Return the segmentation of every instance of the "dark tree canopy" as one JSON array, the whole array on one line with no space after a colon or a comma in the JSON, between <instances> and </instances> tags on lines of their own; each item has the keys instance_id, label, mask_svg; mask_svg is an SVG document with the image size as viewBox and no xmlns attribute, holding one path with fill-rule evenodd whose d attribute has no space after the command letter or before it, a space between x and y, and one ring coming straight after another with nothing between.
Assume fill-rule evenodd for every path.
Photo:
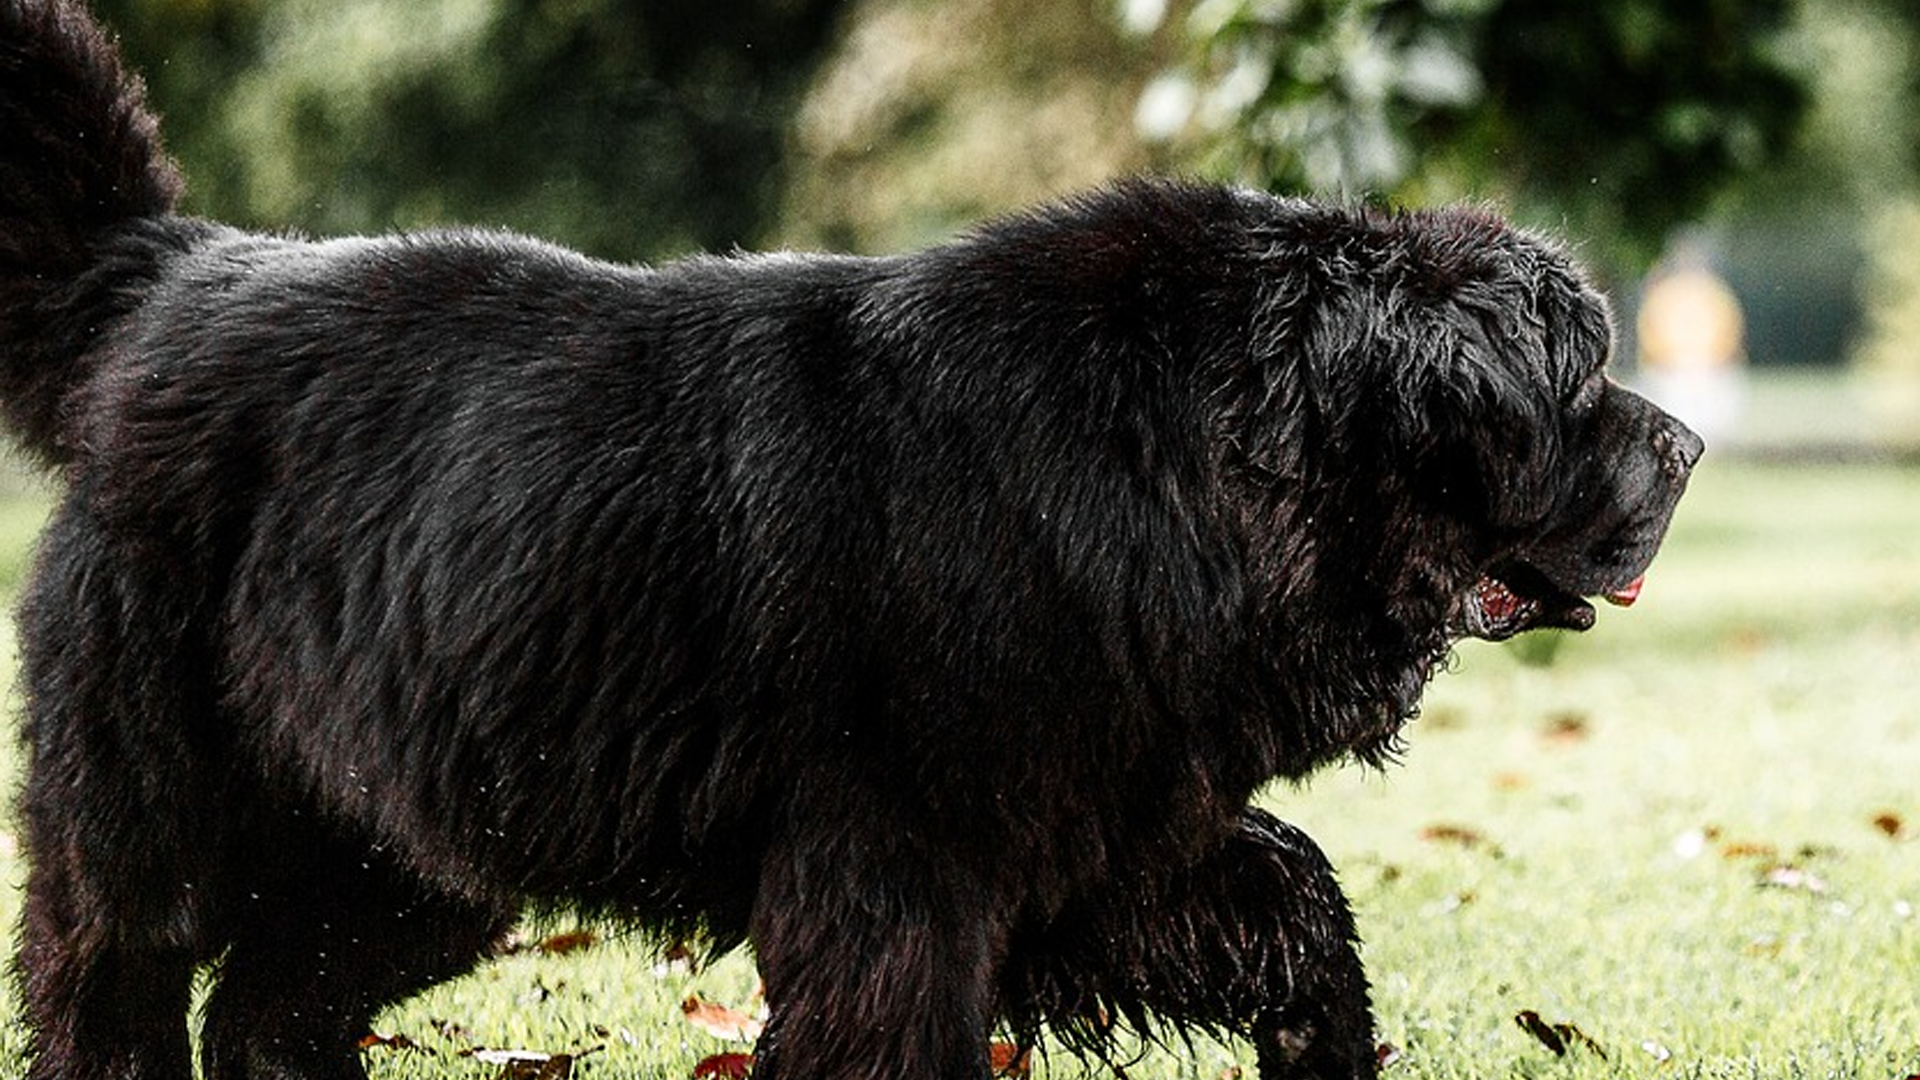
<instances>
[{"instance_id":1,"label":"dark tree canopy","mask_svg":"<svg viewBox=\"0 0 1920 1080\"><path fill-rule=\"evenodd\" d=\"M1786 149L1807 100L1803 81L1774 50L1788 16L1786 0L1625 0L1613 3L1566 4L1553 0L1506 0L1488 17L1482 50L1489 110L1507 127L1510 166L1525 186L1568 207L1575 216L1642 245L1657 245L1673 227L1698 215L1731 179L1778 158Z\"/></svg>"},{"instance_id":2,"label":"dark tree canopy","mask_svg":"<svg viewBox=\"0 0 1920 1080\"><path fill-rule=\"evenodd\" d=\"M749 243L766 230L781 187L784 131L831 36L843 0L694 0L642 4L611 0L421 0L416 4L102 0L101 13L125 32L128 50L147 76L175 151L186 160L192 206L247 225L293 225L321 231L364 231L450 220L502 224L557 237L596 253L628 257ZM332 58L304 34L329 34L372 45L388 62L365 65L344 46Z\"/></svg>"},{"instance_id":3,"label":"dark tree canopy","mask_svg":"<svg viewBox=\"0 0 1920 1080\"><path fill-rule=\"evenodd\" d=\"M1309 0L1283 5L1227 0L1198 6L1193 31L1193 51L1172 77L1193 89L1193 127L1215 167L1282 189L1328 189L1390 197L1504 191L1519 205L1568 221L1585 234L1605 236L1641 254L1654 249L1673 226L1697 216L1730 180L1778 157L1787 147L1807 104L1806 76L1785 47L1791 14L1789 0L1615 0L1577 5L1555 0Z\"/></svg>"},{"instance_id":4,"label":"dark tree canopy","mask_svg":"<svg viewBox=\"0 0 1920 1080\"><path fill-rule=\"evenodd\" d=\"M1088 52L1081 35L1034 34L1020 28L1079 20L1093 38L1124 35L1108 4L1036 0L1013 21L992 3L964 3L965 19L916 0L97 0L147 74L172 147L187 167L190 207L248 225L377 231L451 220L499 224L551 236L602 255L651 257L808 234L809 215L864 211L974 218L1005 169L987 144L911 147L915 140L956 142L957 124L858 129L829 153L833 173L796 132L802 103L821 94L829 54L860 63L866 81L896 84L915 27L940 27L939 55L1008 67L1004 87L982 90L981 78L956 82L938 113L992 110L983 104L1025 91L1012 62L988 55L992 41L1018 44L1019 64L1050 72L1071 69ZM1651 256L1674 225L1701 216L1735 180L1780 158L1807 110L1809 72L1795 49L1794 0L1133 0L1127 22L1158 28L1100 55L1120 58L1108 76L1117 88L1147 83L1140 134L1163 139L1153 152L1125 119L1091 110L1063 120L1066 96L1044 91L1024 114L1088 131L1111 159L1198 171L1274 189L1345 193L1417 204L1490 196L1524 217L1564 226L1624 269ZM903 200L841 198L847 191L969 191L967 204L875 211ZM970 162L968 173L936 185L895 158ZM847 47L854 28L886 27L899 48ZM1854 0L1884 6L1920 33L1920 18L1904 0ZM1030 159L1018 131L1005 132L1012 160Z\"/></svg>"}]
</instances>

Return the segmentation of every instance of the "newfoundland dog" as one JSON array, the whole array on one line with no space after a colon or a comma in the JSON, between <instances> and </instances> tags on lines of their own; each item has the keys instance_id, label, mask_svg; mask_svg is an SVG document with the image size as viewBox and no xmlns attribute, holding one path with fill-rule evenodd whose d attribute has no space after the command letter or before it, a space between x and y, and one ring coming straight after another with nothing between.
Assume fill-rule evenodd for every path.
<instances>
[{"instance_id":1,"label":"newfoundland dog","mask_svg":"<svg viewBox=\"0 0 1920 1080\"><path fill-rule=\"evenodd\" d=\"M943 247L889 259L786 255L693 258L652 269L605 264L514 235L474 230L318 241L248 233L175 213L178 178L109 40L74 0L0 0L0 391L9 428L64 484L20 608L27 706L21 840L30 868L16 964L39 1078L143 1080L189 1076L188 1002L197 972L214 974L200 1042L206 1077L340 1080L364 1075L355 1044L378 1009L479 963L523 910L563 907L725 947L751 942L771 1008L756 1078L986 1077L995 1026L1097 1046L1118 1026L1247 1037L1266 1077L1366 1078L1376 1071L1368 999L1346 903L1314 843L1247 803L1263 784L1341 759L1382 760L1454 640L1592 624L1591 597L1630 601L1702 447L1682 425L1607 379L1609 311L1560 249L1474 208L1396 214L1185 183L1139 180L987 225Z\"/></svg>"}]
</instances>

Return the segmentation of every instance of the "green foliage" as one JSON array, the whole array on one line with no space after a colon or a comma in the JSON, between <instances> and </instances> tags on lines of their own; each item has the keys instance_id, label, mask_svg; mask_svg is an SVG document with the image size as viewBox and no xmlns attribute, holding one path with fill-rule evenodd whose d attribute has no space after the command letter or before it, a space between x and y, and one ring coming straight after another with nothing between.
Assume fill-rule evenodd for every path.
<instances>
[{"instance_id":1,"label":"green foliage","mask_svg":"<svg viewBox=\"0 0 1920 1080\"><path fill-rule=\"evenodd\" d=\"M1185 20L1196 51L1188 64L1153 90L1171 98L1197 86L1197 121L1207 132L1208 164L1247 180L1282 187L1358 192L1396 187L1417 168L1412 135L1422 126L1479 104L1486 89L1474 56L1476 28L1498 0L1305 0L1296 3L1259 0L1202 0ZM1173 100L1160 107L1178 109Z\"/></svg>"},{"instance_id":2,"label":"green foliage","mask_svg":"<svg viewBox=\"0 0 1920 1080\"><path fill-rule=\"evenodd\" d=\"M781 187L783 136L816 61L827 47L842 0L715 0L698 4L633 4L610 0L340 0L105 0L101 13L123 29L132 58L146 73L173 148L186 166L192 209L245 225L359 233L450 222L503 225L557 238L595 253L630 257L750 243L769 227Z\"/></svg>"},{"instance_id":3,"label":"green foliage","mask_svg":"<svg viewBox=\"0 0 1920 1080\"><path fill-rule=\"evenodd\" d=\"M1600 4L1568 4L1552 0L1201 0L1185 19L1191 54L1149 93L1147 114L1167 132L1185 105L1197 151L1211 170L1267 186L1418 199L1500 191L1533 216L1563 218L1581 235L1612 238L1625 255L1643 260L1655 252L1672 226L1695 217L1728 182L1782 155L1807 104L1806 73L1786 50L1791 0L1629 0Z\"/></svg>"},{"instance_id":4,"label":"green foliage","mask_svg":"<svg viewBox=\"0 0 1920 1080\"><path fill-rule=\"evenodd\" d=\"M1889 202L1878 211L1867 238L1871 263L1865 289L1869 327L1853 358L1872 417L1883 429L1878 433L1888 441L1911 449L1920 447L1920 262L1913 254L1920 249L1920 196Z\"/></svg>"},{"instance_id":5,"label":"green foliage","mask_svg":"<svg viewBox=\"0 0 1920 1080\"><path fill-rule=\"evenodd\" d=\"M1152 167L1133 136L1133 104L1150 63L1149 48L1110 19L1090 16L1085 0L865 0L852 6L834 53L815 79L788 143L789 181L779 242L796 247L877 252L906 250L939 241L991 215Z\"/></svg>"}]
</instances>

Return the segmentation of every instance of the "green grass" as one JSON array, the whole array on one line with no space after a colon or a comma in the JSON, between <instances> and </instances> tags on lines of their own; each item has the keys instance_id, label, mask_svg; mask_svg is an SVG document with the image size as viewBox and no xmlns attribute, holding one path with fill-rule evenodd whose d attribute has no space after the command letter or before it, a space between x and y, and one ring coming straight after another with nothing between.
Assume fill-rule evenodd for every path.
<instances>
[{"instance_id":1,"label":"green grass","mask_svg":"<svg viewBox=\"0 0 1920 1080\"><path fill-rule=\"evenodd\" d=\"M1920 570L1920 470L1768 466L1709 461L1699 476L1638 607L1604 611L1594 632L1526 648L1467 645L1433 687L1402 764L1380 774L1349 767L1267 795L1268 804L1318 837L1340 867L1360 919L1383 1038L1402 1050L1390 1078L1900 1078L1920 1071ZM732 1047L686 1025L678 1004L688 994L744 1005L754 979L739 956L699 974L659 966L645 940L614 937L566 957L513 956L392 1012L379 1025L428 1049L368 1053L375 1078L494 1077L499 1069L456 1052L470 1046L602 1050L580 1060L576 1076L685 1078L700 1056ZM1204 1045L1189 1052L1158 1052L1127 1072L1135 1080L1218 1080L1244 1054ZM1522 1009L1577 1028L1603 1049L1556 1057L1513 1022ZM27 494L0 512L0 574L9 573L42 499ZM1821 890L1762 886L1766 872L1789 865L1819 881ZM22 872L9 844L0 845L0 867L14 883ZM18 1051L18 1025L0 1026L0 1055ZM1078 1076L1079 1064L1059 1056L1038 1071ZM0 900L9 921L18 900L9 889Z\"/></svg>"},{"instance_id":2,"label":"green grass","mask_svg":"<svg viewBox=\"0 0 1920 1080\"><path fill-rule=\"evenodd\" d=\"M1920 678L1920 471L1706 466L1636 609L1604 612L1595 632L1562 641L1552 667L1530 667L1499 647L1463 646L1454 672L1436 680L1404 765L1385 776L1329 773L1303 794L1275 792L1279 808L1321 838L1340 866L1360 913L1384 1036L1409 1051L1399 1076L1901 1077L1920 1068L1920 844ZM1554 1060L1511 1021L1522 1008L1574 1024L1605 1047L1610 1060ZM1790 864L1823 881L1826 892L1759 887L1764 872ZM1472 847L1421 838L1441 824L1484 838ZM1881 814L1900 819L1898 841L1875 824ZM1662 1066L1644 1043L1671 1055Z\"/></svg>"}]
</instances>

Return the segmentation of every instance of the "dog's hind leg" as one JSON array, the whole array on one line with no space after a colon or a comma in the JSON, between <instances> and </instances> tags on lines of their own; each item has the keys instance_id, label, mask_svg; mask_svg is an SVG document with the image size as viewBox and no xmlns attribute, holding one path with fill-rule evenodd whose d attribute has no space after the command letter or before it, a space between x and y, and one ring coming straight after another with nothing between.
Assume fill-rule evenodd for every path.
<instances>
[{"instance_id":1,"label":"dog's hind leg","mask_svg":"<svg viewBox=\"0 0 1920 1080\"><path fill-rule=\"evenodd\" d=\"M1146 1031L1194 1029L1250 1039L1258 1055L1261 1080L1372 1080L1378 1070L1368 994L1350 911L1325 857L1304 833L1259 811L1248 810L1226 842L1195 866L1147 896L1108 894L1072 906L1042 932L1017 937L1003 979L1003 1010L1024 1035L1050 1024L1076 1045L1104 1051L1119 1019Z\"/></svg>"},{"instance_id":2,"label":"dog's hind leg","mask_svg":"<svg viewBox=\"0 0 1920 1080\"><path fill-rule=\"evenodd\" d=\"M34 1051L27 1075L35 1080L186 1080L191 1074L186 1019L194 962L189 951L159 943L115 940L114 931L80 910L70 868L41 861L29 873L17 969Z\"/></svg>"},{"instance_id":3,"label":"dog's hind leg","mask_svg":"<svg viewBox=\"0 0 1920 1080\"><path fill-rule=\"evenodd\" d=\"M15 972L34 1051L29 1077L68 1080L183 1080L190 1075L187 1020L193 970L218 950L208 930L211 881L205 859L221 840L209 830L207 776L193 763L193 724L206 722L212 678L195 668L178 591L129 571L104 544L82 511L68 505L44 537L36 573L22 604L23 680L29 704L23 733L28 772L20 804L23 850L30 864Z\"/></svg>"},{"instance_id":4,"label":"dog's hind leg","mask_svg":"<svg viewBox=\"0 0 1920 1080\"><path fill-rule=\"evenodd\" d=\"M456 899L385 863L368 845L324 836L306 817L269 830L248 857L252 880L233 911L234 941L218 969L202 1035L202 1061L205 1080L360 1080L364 1077L358 1044L381 1009L436 983L469 971L494 950L514 921L511 907Z\"/></svg>"}]
</instances>

